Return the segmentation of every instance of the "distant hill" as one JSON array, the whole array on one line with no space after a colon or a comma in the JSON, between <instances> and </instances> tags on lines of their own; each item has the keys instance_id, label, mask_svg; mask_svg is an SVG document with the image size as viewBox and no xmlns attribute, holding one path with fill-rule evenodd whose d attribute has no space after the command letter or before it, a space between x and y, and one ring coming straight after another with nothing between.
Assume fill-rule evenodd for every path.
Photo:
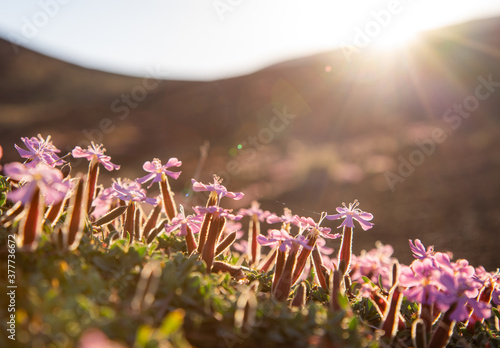
<instances>
[{"instance_id":1,"label":"distant hill","mask_svg":"<svg viewBox=\"0 0 500 348\"><path fill-rule=\"evenodd\" d=\"M279 212L286 205L295 213L319 218L321 210L332 212L343 201L361 200L361 208L374 213L376 229L355 234L354 251L373 247L376 240L398 246L398 259L410 263L411 255L405 244L409 238L419 238L426 244L434 244L437 250L450 249L458 257L468 258L475 266L481 264L490 269L498 267L500 243L496 235L500 227L500 20L496 18L476 21L425 33L409 47L398 51L377 52L363 49L348 62L341 50L284 62L246 76L209 82L160 81L122 76L82 68L22 48L16 53L9 42L0 40L0 143L4 149L3 162L19 160L12 143L20 144L20 136L51 135L56 146L67 151L92 139L103 143L115 162L123 166L118 175L134 178L142 174L142 163L156 156L164 160L175 156L183 161L183 175L173 186L177 192L182 191L200 163L200 146L208 141L210 148L199 178L208 182L213 172L223 176L230 189L246 191L247 199L241 204L249 204L250 199L260 199L264 208ZM189 206L192 202L179 193L177 200ZM84 164L74 163L77 170L85 171ZM401 162L413 163L413 170ZM338 249L339 242L331 244Z\"/></svg>"}]
</instances>

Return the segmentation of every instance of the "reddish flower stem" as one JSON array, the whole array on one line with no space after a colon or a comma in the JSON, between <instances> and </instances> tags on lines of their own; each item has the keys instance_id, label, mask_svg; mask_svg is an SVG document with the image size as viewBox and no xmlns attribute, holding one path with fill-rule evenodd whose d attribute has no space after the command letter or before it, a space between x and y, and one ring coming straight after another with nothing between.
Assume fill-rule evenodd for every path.
<instances>
[{"instance_id":1,"label":"reddish flower stem","mask_svg":"<svg viewBox=\"0 0 500 348\"><path fill-rule=\"evenodd\" d=\"M220 234L224 228L226 219L222 217L214 217L209 229L207 236L206 242L203 249L201 256L205 262L207 266L207 270L210 272L214 261L216 245Z\"/></svg>"},{"instance_id":2,"label":"reddish flower stem","mask_svg":"<svg viewBox=\"0 0 500 348\"><path fill-rule=\"evenodd\" d=\"M217 247L215 254L215 256L217 256L221 254L226 250L233 244L236 239L236 236L237 234L235 230L234 232L230 233L225 239L221 241Z\"/></svg>"},{"instance_id":3,"label":"reddish flower stem","mask_svg":"<svg viewBox=\"0 0 500 348\"><path fill-rule=\"evenodd\" d=\"M134 201L130 201L125 214L125 219L123 229L123 237L127 236L127 233L130 237L131 241L133 237L133 233L135 222L134 223L135 216L135 211L136 207Z\"/></svg>"},{"instance_id":4,"label":"reddish flower stem","mask_svg":"<svg viewBox=\"0 0 500 348\"><path fill-rule=\"evenodd\" d=\"M70 250L74 249L78 246L83 230L84 221L87 214L85 207L87 207L86 200L88 196L86 197L84 192L85 188L83 178L79 178L74 195L72 197L70 202L68 214L66 218L68 222L66 226L67 226L67 245Z\"/></svg>"},{"instance_id":5,"label":"reddish flower stem","mask_svg":"<svg viewBox=\"0 0 500 348\"><path fill-rule=\"evenodd\" d=\"M328 291L328 285L327 281L326 276L323 269L324 268L321 255L317 247L312 250L312 257L316 275L321 286L324 290Z\"/></svg>"},{"instance_id":6,"label":"reddish flower stem","mask_svg":"<svg viewBox=\"0 0 500 348\"><path fill-rule=\"evenodd\" d=\"M477 298L479 302L490 303L492 296L493 289L494 287L492 283L489 284L484 286L483 286ZM474 326L475 322L479 321L484 319L480 319L475 312L476 311L470 311L472 312L467 323L467 330L472 333L474 333Z\"/></svg>"},{"instance_id":7,"label":"reddish flower stem","mask_svg":"<svg viewBox=\"0 0 500 348\"><path fill-rule=\"evenodd\" d=\"M40 227L43 208L43 198L38 187L37 187L34 192L31 200L28 205L25 206L27 213L21 226L19 230L22 237L21 246L29 250L31 250L35 248Z\"/></svg>"},{"instance_id":8,"label":"reddish flower stem","mask_svg":"<svg viewBox=\"0 0 500 348\"><path fill-rule=\"evenodd\" d=\"M159 183L161 195L162 195L162 200L165 212L169 220L169 222L171 222L173 218L177 216L177 213L174 200L173 198L173 194L171 191L167 176L164 174L162 174L162 179L160 183Z\"/></svg>"},{"instance_id":9,"label":"reddish flower stem","mask_svg":"<svg viewBox=\"0 0 500 348\"><path fill-rule=\"evenodd\" d=\"M89 163L89 165L86 185L87 187L87 195L88 193L86 208L86 212L88 213L90 212L92 203L95 197L97 183L99 172L99 163L95 155Z\"/></svg>"},{"instance_id":10,"label":"reddish flower stem","mask_svg":"<svg viewBox=\"0 0 500 348\"><path fill-rule=\"evenodd\" d=\"M389 299L389 306L386 310L382 324L380 329L384 330L384 334L382 337L392 340L395 336L397 332L398 328L400 310L401 304L403 297L400 287L396 286L392 288Z\"/></svg>"},{"instance_id":11,"label":"reddish flower stem","mask_svg":"<svg viewBox=\"0 0 500 348\"><path fill-rule=\"evenodd\" d=\"M347 274L350 266L352 250L352 227L343 226L343 232L340 251L339 252L339 270L343 276L344 275Z\"/></svg>"},{"instance_id":12,"label":"reddish flower stem","mask_svg":"<svg viewBox=\"0 0 500 348\"><path fill-rule=\"evenodd\" d=\"M257 237L260 233L260 223L256 214L250 217L249 230L249 236L250 256L250 265L255 265L259 262L260 256L260 245L257 240Z\"/></svg>"},{"instance_id":13,"label":"reddish flower stem","mask_svg":"<svg viewBox=\"0 0 500 348\"><path fill-rule=\"evenodd\" d=\"M279 301L283 302L287 300L289 295L292 284L292 277L294 270L296 266L298 251L298 245L293 244L287 258L277 285L274 292L274 297Z\"/></svg>"},{"instance_id":14,"label":"reddish flower stem","mask_svg":"<svg viewBox=\"0 0 500 348\"><path fill-rule=\"evenodd\" d=\"M200 227L198 246L198 253L202 253L206 240L210 225L211 222L214 214L206 212L204 217L201 228ZM207 201L206 207L212 206L217 204L217 195L215 192L211 192Z\"/></svg>"},{"instance_id":15,"label":"reddish flower stem","mask_svg":"<svg viewBox=\"0 0 500 348\"><path fill-rule=\"evenodd\" d=\"M188 253L189 254L193 253L197 248L197 246L194 235L193 235L192 231L189 226L186 226L186 229L187 233L185 238L186 242L187 249Z\"/></svg>"},{"instance_id":16,"label":"reddish flower stem","mask_svg":"<svg viewBox=\"0 0 500 348\"><path fill-rule=\"evenodd\" d=\"M339 297L341 293L341 278L342 276L339 270L335 269L332 273L330 284L331 291L330 295L331 299L331 303L330 304L333 311L337 311L341 310L341 307L339 301Z\"/></svg>"},{"instance_id":17,"label":"reddish flower stem","mask_svg":"<svg viewBox=\"0 0 500 348\"><path fill-rule=\"evenodd\" d=\"M64 205L66 203L66 199L64 199L52 205L48 208L46 215L45 213L45 218L47 222L54 226L62 214Z\"/></svg>"},{"instance_id":18,"label":"reddish flower stem","mask_svg":"<svg viewBox=\"0 0 500 348\"><path fill-rule=\"evenodd\" d=\"M315 228L308 234L308 241L307 245L311 247L311 249L309 249L302 247L300 253L298 257L297 264L294 271L292 282L292 285L296 283L300 277L306 265L308 257L311 255L312 249L314 249L319 232Z\"/></svg>"},{"instance_id":19,"label":"reddish flower stem","mask_svg":"<svg viewBox=\"0 0 500 348\"><path fill-rule=\"evenodd\" d=\"M276 263L274 272L273 277L271 293L274 294L277 285L280 279L285 264L286 258L286 251L281 251L278 245L277 252Z\"/></svg>"},{"instance_id":20,"label":"reddish flower stem","mask_svg":"<svg viewBox=\"0 0 500 348\"><path fill-rule=\"evenodd\" d=\"M258 267L259 271L263 273L267 272L272 266L275 261L276 261L277 251L278 250L276 246L272 253L268 253L268 255L261 263Z\"/></svg>"},{"instance_id":21,"label":"reddish flower stem","mask_svg":"<svg viewBox=\"0 0 500 348\"><path fill-rule=\"evenodd\" d=\"M436 329L435 329L428 347L439 348L443 348L446 346L450 339L455 323L450 317L451 313L455 310L456 306L455 302L444 314Z\"/></svg>"},{"instance_id":22,"label":"reddish flower stem","mask_svg":"<svg viewBox=\"0 0 500 348\"><path fill-rule=\"evenodd\" d=\"M143 237L148 238L149 234L154 228L156 225L159 216L161 212L161 206L162 205L158 204L153 209L148 217L144 227L143 230Z\"/></svg>"}]
</instances>

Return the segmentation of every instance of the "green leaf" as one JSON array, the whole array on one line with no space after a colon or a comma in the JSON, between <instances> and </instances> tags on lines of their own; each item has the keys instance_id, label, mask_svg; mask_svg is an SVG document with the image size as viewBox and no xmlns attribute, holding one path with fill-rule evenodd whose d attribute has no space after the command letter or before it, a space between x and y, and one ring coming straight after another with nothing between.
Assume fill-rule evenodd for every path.
<instances>
[{"instance_id":1,"label":"green leaf","mask_svg":"<svg viewBox=\"0 0 500 348\"><path fill-rule=\"evenodd\" d=\"M126 249L127 241L126 239L118 239L113 242L112 243L110 249L118 248L124 250Z\"/></svg>"},{"instance_id":2,"label":"green leaf","mask_svg":"<svg viewBox=\"0 0 500 348\"><path fill-rule=\"evenodd\" d=\"M495 316L500 319L500 313L498 309L494 307L493 306L492 310Z\"/></svg>"},{"instance_id":3,"label":"green leaf","mask_svg":"<svg viewBox=\"0 0 500 348\"><path fill-rule=\"evenodd\" d=\"M1 206L5 205L7 196L6 193L2 192L1 194L0 192L0 206Z\"/></svg>"},{"instance_id":4,"label":"green leaf","mask_svg":"<svg viewBox=\"0 0 500 348\"><path fill-rule=\"evenodd\" d=\"M148 246L146 245L144 246L140 246L135 248L135 249L137 253L141 259L145 257L147 254L148 250Z\"/></svg>"},{"instance_id":5,"label":"green leaf","mask_svg":"<svg viewBox=\"0 0 500 348\"><path fill-rule=\"evenodd\" d=\"M138 328L136 336L136 346L142 347L145 346L150 339L153 334L154 333L152 328L146 325L143 325Z\"/></svg>"},{"instance_id":6,"label":"green leaf","mask_svg":"<svg viewBox=\"0 0 500 348\"><path fill-rule=\"evenodd\" d=\"M183 324L185 314L184 310L180 309L176 309L168 314L160 326L159 331L162 336L169 336L175 332L179 330L179 329Z\"/></svg>"}]
</instances>

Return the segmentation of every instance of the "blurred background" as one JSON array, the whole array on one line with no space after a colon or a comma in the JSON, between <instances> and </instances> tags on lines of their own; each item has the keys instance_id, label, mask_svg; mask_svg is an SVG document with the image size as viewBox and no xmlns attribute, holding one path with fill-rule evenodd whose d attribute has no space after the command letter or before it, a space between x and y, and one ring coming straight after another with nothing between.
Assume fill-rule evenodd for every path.
<instances>
[{"instance_id":1,"label":"blurred background","mask_svg":"<svg viewBox=\"0 0 500 348\"><path fill-rule=\"evenodd\" d=\"M334 213L336 206L359 199L361 209L373 213L375 228L365 232L360 229L354 234L354 252L372 248L377 240L394 246L396 255L404 264L412 261L407 239L421 239L424 244L469 260L472 265L494 270L499 266L500 188L500 4L496 1L475 1L459 5L450 1L360 1L352 5L330 1L256 1L202 0L183 3L172 1L150 1L147 5L134 1L83 2L54 0L3 2L0 13L0 143L4 152L2 163L21 160L12 144L21 145L20 136L50 135L64 155L77 145L86 146L92 141L104 144L114 163L122 165L118 172L103 173L102 184L109 185L112 177L136 178L145 174L142 168L143 161L176 157L183 161L181 178L171 183L178 202L188 206L204 204L202 195L193 196L189 189L192 176L204 182L212 181L212 174L221 176L229 190L246 192L244 201L222 203L236 209L258 199L263 208L279 213L287 206L296 214L318 220L322 211ZM86 163L72 160L75 171L86 171ZM326 221L325 225L335 228L339 223ZM337 250L341 242L335 239L331 245Z\"/></svg>"}]
</instances>

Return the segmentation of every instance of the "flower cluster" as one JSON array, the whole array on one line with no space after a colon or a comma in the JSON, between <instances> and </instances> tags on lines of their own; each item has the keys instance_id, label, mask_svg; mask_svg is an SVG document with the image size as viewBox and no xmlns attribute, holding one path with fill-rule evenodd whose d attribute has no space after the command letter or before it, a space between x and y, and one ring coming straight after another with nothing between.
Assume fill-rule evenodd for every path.
<instances>
[{"instance_id":1,"label":"flower cluster","mask_svg":"<svg viewBox=\"0 0 500 348\"><path fill-rule=\"evenodd\" d=\"M442 313L451 309L450 318L456 321L463 321L469 318L473 309L479 318L484 319L489 318L491 314L491 307L489 302L480 301L478 297L480 290L485 286L487 277L476 275L474 267L470 266L468 261L462 259L455 262L451 262L449 255L440 252L434 253L432 247L426 250L421 241L417 239L414 244L410 241L411 250L416 258L410 266L403 267L399 279L400 283L405 289L403 293L410 300L426 305L436 306Z\"/></svg>"},{"instance_id":2,"label":"flower cluster","mask_svg":"<svg viewBox=\"0 0 500 348\"><path fill-rule=\"evenodd\" d=\"M50 139L40 136L21 139L27 149L14 145L25 163L14 162L3 165L6 185L2 186L10 205L1 220L7 230L11 227L22 249L34 250L43 234L51 235L46 241L69 252L78 248L82 235L101 239L99 244L108 246L119 239L129 244L136 243L145 249L156 243L149 253L159 246L158 257L169 257L171 247L182 242L182 251L188 257L197 258L207 272L227 272L239 283L254 282L243 299L238 302L242 318L246 316L247 302L267 296L278 302L289 302L291 306L302 307L309 300L329 301L329 310L348 313L347 304L355 302L358 310L362 303L371 304L358 312L363 313L374 307L380 338L394 344L398 331L408 330L412 332L401 336L405 339L411 336L414 346L427 346L416 341L431 339L429 346L445 347L456 322L470 330L490 317L500 303L500 276L481 267L473 268L466 259L452 260L452 256L425 246L419 239L409 241L410 250L415 258L409 266L401 265L393 255L393 246L377 242L376 248L357 255L352 254L354 231L359 225L365 231L373 228L373 214L360 210L358 201L336 208L336 214L322 213L319 219L294 214L286 208L281 216L261 208L257 201L247 202L248 206L235 210L224 208L221 204L222 197L243 200L243 192L230 192L216 175L209 185L191 178L192 190L210 192L206 206L193 206L187 215L182 205L177 205L167 178L178 179L182 171L171 171L183 163L173 156L163 165L159 158L144 162L142 168L147 174L134 180L117 177L107 189L97 183L100 165L109 171L118 170L120 166L112 163L103 146L92 143L86 150L76 146L70 154L75 158L86 158L89 162L88 175L64 173L57 167L65 163ZM323 222L341 220L339 233L333 233L330 227L322 226ZM148 191L157 182L161 193L156 197L148 197ZM337 238L342 238L336 257L332 245ZM413 303L402 310L403 300ZM145 288L136 293L145 299ZM253 291L269 292L255 297ZM248 229L242 226L246 220ZM148 183L147 189L141 186Z\"/></svg>"}]
</instances>

